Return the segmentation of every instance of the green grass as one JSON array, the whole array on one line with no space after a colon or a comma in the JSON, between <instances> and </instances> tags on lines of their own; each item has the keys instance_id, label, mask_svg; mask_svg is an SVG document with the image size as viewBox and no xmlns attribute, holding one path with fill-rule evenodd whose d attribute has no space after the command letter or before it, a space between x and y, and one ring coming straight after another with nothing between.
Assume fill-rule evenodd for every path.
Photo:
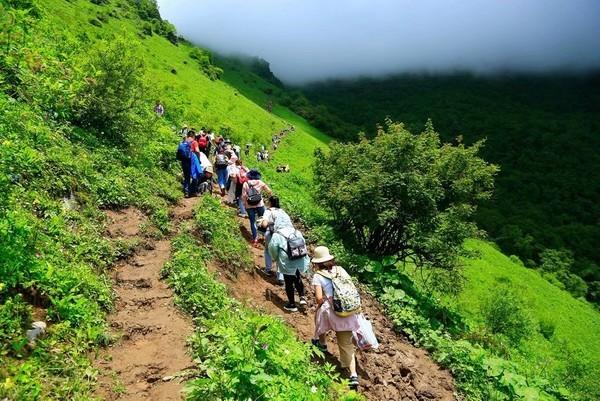
<instances>
[{"instance_id":1,"label":"green grass","mask_svg":"<svg viewBox=\"0 0 600 401\"><path fill-rule=\"evenodd\" d=\"M493 288L505 284L513 288L523 300L537 322L549 322L555 326L554 336L548 340L538 332L524 342L515 356L521 363L539 367L547 363L551 365L563 363L558 360L566 353L565 347L583 359L596 375L600 374L600 313L587 302L573 298L567 291L562 290L551 284L535 270L526 268L516 263L497 249L495 245L481 241L471 240L466 243L467 249L477 251L479 256L474 259L467 259L465 273L467 280L464 290L460 294L456 303L460 313L473 325L481 324L480 310L482 303Z\"/></svg>"}]
</instances>

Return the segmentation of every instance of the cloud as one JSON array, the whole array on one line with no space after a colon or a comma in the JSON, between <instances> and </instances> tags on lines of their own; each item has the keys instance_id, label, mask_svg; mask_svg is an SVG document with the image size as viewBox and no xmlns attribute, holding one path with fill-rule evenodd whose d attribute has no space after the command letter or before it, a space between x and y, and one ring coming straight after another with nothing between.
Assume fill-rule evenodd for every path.
<instances>
[{"instance_id":1,"label":"cloud","mask_svg":"<svg viewBox=\"0 0 600 401\"><path fill-rule=\"evenodd\" d=\"M470 70L483 73L501 71L541 72L559 69L582 70L600 67L600 1L596 0L159 0L161 15L175 24L180 33L193 42L225 54L243 54L261 57L270 62L274 73L286 82L297 83L328 78L341 78L362 75L375 76L399 72Z\"/></svg>"}]
</instances>

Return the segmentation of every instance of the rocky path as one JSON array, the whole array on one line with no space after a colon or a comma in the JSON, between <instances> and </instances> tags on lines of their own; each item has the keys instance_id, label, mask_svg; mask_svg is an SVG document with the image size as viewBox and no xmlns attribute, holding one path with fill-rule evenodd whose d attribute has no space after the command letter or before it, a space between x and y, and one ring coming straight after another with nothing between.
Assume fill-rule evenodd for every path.
<instances>
[{"instance_id":1,"label":"rocky path","mask_svg":"<svg viewBox=\"0 0 600 401\"><path fill-rule=\"evenodd\" d=\"M109 234L116 238L142 240L142 250L127 260L120 262L114 270L113 279L116 296L115 310L109 315L108 320L114 335L120 339L99 354L96 363L100 373L97 397L106 400L132 400L174 401L184 399L181 392L186 370L194 368L192 358L187 352L186 341L193 331L191 319L176 308L173 302L173 293L166 283L160 279L160 271L170 256L170 242L167 238L154 242L141 237L140 227L144 222L144 216L134 208L118 212L109 212ZM174 211L174 219L180 219L191 216L194 199L185 199Z\"/></svg>"},{"instance_id":2,"label":"rocky path","mask_svg":"<svg viewBox=\"0 0 600 401\"><path fill-rule=\"evenodd\" d=\"M377 336L381 344L379 349L366 352L357 352L357 358L361 380L359 391L372 401L396 400L426 401L430 400L451 401L456 399L453 380L449 372L436 365L424 350L415 347L395 332L392 324L383 314L381 308L369 294L363 293L363 311L372 322ZM305 286L307 290L308 306L297 313L288 313L283 308L286 298L284 289L271 279L261 273L264 265L263 248L251 248L256 268L254 272L242 272L235 278L230 276L225 269L217 266L212 267L229 287L234 296L248 306L279 316L283 319L295 330L302 341L309 341L313 337L315 302L314 293L309 281L305 280ZM338 354L335 336L329 335L329 350L334 356L328 360L336 365ZM239 219L240 229L248 239L248 220Z\"/></svg>"}]
</instances>

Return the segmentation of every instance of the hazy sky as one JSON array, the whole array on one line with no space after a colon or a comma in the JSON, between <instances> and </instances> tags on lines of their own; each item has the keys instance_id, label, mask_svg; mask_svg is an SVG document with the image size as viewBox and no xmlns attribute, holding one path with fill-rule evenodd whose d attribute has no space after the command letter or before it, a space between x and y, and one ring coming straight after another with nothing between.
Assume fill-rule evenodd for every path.
<instances>
[{"instance_id":1,"label":"hazy sky","mask_svg":"<svg viewBox=\"0 0 600 401\"><path fill-rule=\"evenodd\" d=\"M600 0L158 0L163 17L174 23L180 33L191 41L223 53L241 53L264 58L278 77L288 82L300 82L326 78L362 75L380 75L395 72L427 71L432 72L459 69L483 72L510 70L527 71L544 71L562 68L583 69L600 67Z\"/></svg>"}]
</instances>

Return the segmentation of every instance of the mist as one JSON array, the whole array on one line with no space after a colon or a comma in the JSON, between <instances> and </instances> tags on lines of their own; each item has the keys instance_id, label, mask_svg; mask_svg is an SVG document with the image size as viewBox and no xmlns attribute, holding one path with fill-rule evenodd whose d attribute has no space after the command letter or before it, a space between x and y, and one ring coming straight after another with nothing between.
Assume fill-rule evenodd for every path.
<instances>
[{"instance_id":1,"label":"mist","mask_svg":"<svg viewBox=\"0 0 600 401\"><path fill-rule=\"evenodd\" d=\"M192 42L223 54L241 54L261 57L269 62L274 73L285 82L295 84L333 78L349 78L359 76L380 76L394 73L413 72L439 73L459 70L477 73L516 72L539 73L559 70L577 72L600 68L600 0L304 0L158 0L162 16L173 23L180 34Z\"/></svg>"}]
</instances>

